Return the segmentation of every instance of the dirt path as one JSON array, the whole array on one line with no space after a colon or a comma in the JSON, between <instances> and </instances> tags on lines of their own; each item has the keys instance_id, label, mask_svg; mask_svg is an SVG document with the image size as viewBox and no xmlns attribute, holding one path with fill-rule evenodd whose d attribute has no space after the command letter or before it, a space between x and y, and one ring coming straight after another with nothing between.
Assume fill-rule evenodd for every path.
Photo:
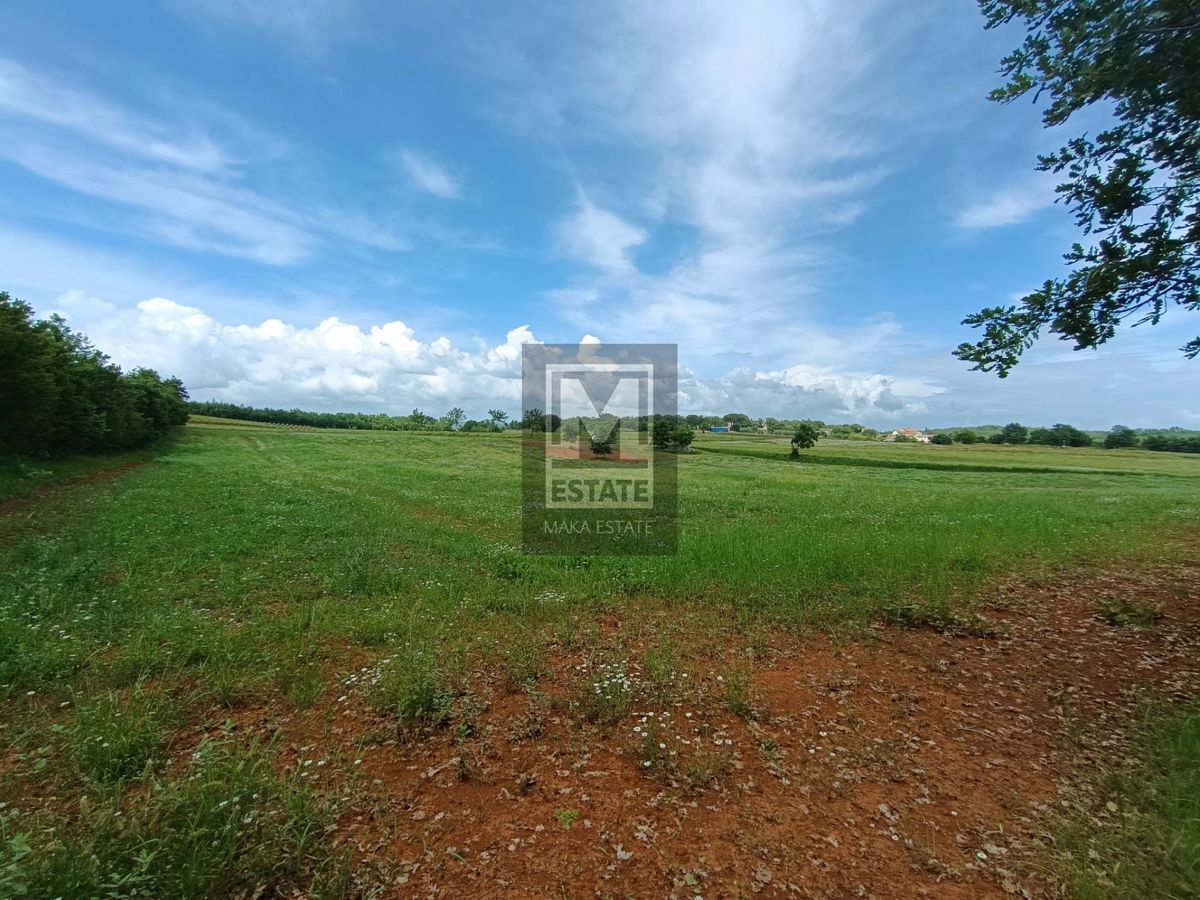
<instances>
[{"instance_id":1,"label":"dirt path","mask_svg":"<svg viewBox=\"0 0 1200 900\"><path fill-rule=\"evenodd\" d=\"M1131 572L998 585L987 616L996 628L993 636L960 636L923 628L879 627L872 639L843 643L772 635L753 673L754 716L737 716L720 702L728 693L719 652L687 674L673 704L633 711L609 728L582 724L562 702L537 703L478 674L479 714L462 733L451 727L415 743L395 742L385 723L366 712L352 681L337 704L302 721L242 720L251 728L281 728L292 740L289 762L322 784L341 785L345 771L355 773L354 802L337 827L337 840L351 846L363 877L386 879L394 896L593 896L680 897L781 896L974 897L1048 893L1031 868L1031 849L1071 772L1127 753L1126 730L1144 699L1192 699L1200 686L1200 564L1164 563ZM597 677L582 656L560 653L540 689L564 697L564 684ZM1123 599L1152 608L1163 616L1152 626L1113 625L1102 612Z\"/></svg>"}]
</instances>

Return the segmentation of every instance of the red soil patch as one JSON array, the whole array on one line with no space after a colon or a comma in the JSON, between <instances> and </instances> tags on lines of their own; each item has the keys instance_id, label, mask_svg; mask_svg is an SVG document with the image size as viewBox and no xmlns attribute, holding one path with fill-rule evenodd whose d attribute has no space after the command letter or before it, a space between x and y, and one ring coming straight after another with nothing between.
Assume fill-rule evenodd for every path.
<instances>
[{"instance_id":1,"label":"red soil patch","mask_svg":"<svg viewBox=\"0 0 1200 900\"><path fill-rule=\"evenodd\" d=\"M114 466L94 469L84 474L51 482L38 488L31 493L7 498L0 500L0 517L10 516L31 508L56 496L67 492L83 485L101 483L114 480L129 471L145 465L142 461L131 461Z\"/></svg>"},{"instance_id":2,"label":"red soil patch","mask_svg":"<svg viewBox=\"0 0 1200 900\"><path fill-rule=\"evenodd\" d=\"M397 742L391 721L371 715L362 694L350 688L323 709L284 719L248 711L241 724L287 735L286 764L352 800L333 835L352 850L359 869L386 880L391 896L633 896L970 897L1044 893L1052 889L1033 873L1030 850L1073 772L1129 755L1128 727L1144 699L1189 700L1200 694L1200 564L1163 563L1132 573L1058 576L1040 583L998 585L990 612L996 637L956 636L925 629L876 628L871 639L844 643L774 634L754 667L754 718L737 717L721 705L721 658L686 661L690 685L672 706L634 709L609 729L583 723L564 703L538 707L479 672L471 690L485 705L470 736L456 736L454 724L422 740ZM644 766L639 735L643 713L664 713L688 739L699 733L710 769L701 777ZM577 670L582 658L559 651L539 690L564 698L596 676ZM1104 598L1132 600L1160 611L1163 619L1147 629L1110 625L1098 611Z\"/></svg>"}]
</instances>

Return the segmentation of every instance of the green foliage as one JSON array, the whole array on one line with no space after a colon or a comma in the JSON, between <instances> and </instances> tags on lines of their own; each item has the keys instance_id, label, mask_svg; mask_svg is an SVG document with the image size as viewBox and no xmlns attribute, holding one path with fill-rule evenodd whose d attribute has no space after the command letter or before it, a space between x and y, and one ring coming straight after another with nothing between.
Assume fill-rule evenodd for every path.
<instances>
[{"instance_id":1,"label":"green foliage","mask_svg":"<svg viewBox=\"0 0 1200 900\"><path fill-rule=\"evenodd\" d=\"M967 429L962 429L954 433L952 437L954 442L966 445L971 445L979 442L979 438L974 431Z\"/></svg>"},{"instance_id":2,"label":"green foliage","mask_svg":"<svg viewBox=\"0 0 1200 900\"><path fill-rule=\"evenodd\" d=\"M436 726L446 723L452 717L454 693L447 685L447 676L437 659L436 651L430 647L404 648L381 666L375 692L375 702L382 710L395 716L401 728L423 725Z\"/></svg>"},{"instance_id":3,"label":"green foliage","mask_svg":"<svg viewBox=\"0 0 1200 900\"><path fill-rule=\"evenodd\" d=\"M445 415L444 420L447 426L447 430L455 430L459 428L465 419L465 411L459 407L453 407Z\"/></svg>"},{"instance_id":4,"label":"green foliage","mask_svg":"<svg viewBox=\"0 0 1200 900\"><path fill-rule=\"evenodd\" d=\"M1028 443L1037 445L1067 447L1087 447L1093 444L1091 437L1073 426L1060 423L1050 428L1036 428L1031 430L1028 435Z\"/></svg>"},{"instance_id":5,"label":"green foliage","mask_svg":"<svg viewBox=\"0 0 1200 900\"><path fill-rule=\"evenodd\" d=\"M570 830L573 825L581 818L581 812L579 809L565 808L560 808L555 810L554 814L556 819L565 830Z\"/></svg>"},{"instance_id":6,"label":"green foliage","mask_svg":"<svg viewBox=\"0 0 1200 900\"><path fill-rule=\"evenodd\" d=\"M721 417L718 423L726 423L730 425L732 431L737 432L744 432L751 431L755 425L755 421L749 416L743 413L734 413L728 413Z\"/></svg>"},{"instance_id":7,"label":"green foliage","mask_svg":"<svg viewBox=\"0 0 1200 900\"><path fill-rule=\"evenodd\" d=\"M979 0L990 29L1021 19L1029 31L1023 45L1002 60L1001 72L1008 82L993 92L991 98L1005 103L1030 94L1050 100L1042 118L1046 127L1057 127L1093 103L1111 111L1114 123L1097 134L1072 138L1060 151L1040 157L1038 169L1066 176L1057 189L1088 241L1074 244L1064 257L1071 269L1066 277L1050 280L1015 306L986 308L963 322L985 330L979 342L961 344L954 354L1004 378L1045 327L1079 349L1096 347L1110 340L1122 324L1157 323L1172 304L1192 311L1200 307L1200 109L1200 7L1189 0ZM1189 358L1200 354L1199 336L1180 348Z\"/></svg>"},{"instance_id":8,"label":"green foliage","mask_svg":"<svg viewBox=\"0 0 1200 900\"><path fill-rule=\"evenodd\" d=\"M178 379L164 379L151 369L135 369L125 374L102 353L91 346L86 337L72 332L59 316L35 322L30 306L0 291L0 448L20 453L45 454L95 453L136 447L148 443L187 421L186 390Z\"/></svg>"},{"instance_id":9,"label":"green foliage","mask_svg":"<svg viewBox=\"0 0 1200 900\"><path fill-rule=\"evenodd\" d=\"M721 685L721 701L732 713L749 719L754 716L753 695L753 672L747 665L738 664L725 669L718 678Z\"/></svg>"},{"instance_id":10,"label":"green foliage","mask_svg":"<svg viewBox=\"0 0 1200 900\"><path fill-rule=\"evenodd\" d=\"M416 409L408 416L346 412L330 413L306 411L298 409L259 408L217 401L190 401L186 407L191 414L243 421L314 428L327 428L361 430L406 431L447 431L455 427L463 431L483 430L496 431L490 421L481 423L474 420L460 420L454 427L451 420L462 411L455 407L439 420Z\"/></svg>"},{"instance_id":11,"label":"green foliage","mask_svg":"<svg viewBox=\"0 0 1200 900\"><path fill-rule=\"evenodd\" d=\"M651 443L654 448L660 450L674 449L678 450L688 448L694 440L695 431L678 416L662 415L656 415L650 429L651 433Z\"/></svg>"},{"instance_id":12,"label":"green foliage","mask_svg":"<svg viewBox=\"0 0 1200 900\"><path fill-rule=\"evenodd\" d=\"M1103 444L1106 449L1112 449L1133 448L1138 445L1138 438L1136 433L1133 429L1120 425L1115 425L1105 437Z\"/></svg>"},{"instance_id":13,"label":"green foliage","mask_svg":"<svg viewBox=\"0 0 1200 900\"><path fill-rule=\"evenodd\" d=\"M950 445L954 443L953 437L949 434L943 433L937 433L932 436L930 441L932 444L943 445Z\"/></svg>"},{"instance_id":14,"label":"green foliage","mask_svg":"<svg viewBox=\"0 0 1200 900\"><path fill-rule=\"evenodd\" d=\"M1142 447L1147 450L1183 453L1200 453L1200 437L1192 437L1158 434L1145 435L1142 441Z\"/></svg>"},{"instance_id":15,"label":"green foliage","mask_svg":"<svg viewBox=\"0 0 1200 900\"><path fill-rule=\"evenodd\" d=\"M579 705L585 718L596 723L606 725L614 723L624 717L629 711L634 695L633 681L626 672L624 665L616 663L601 663L585 680L581 687Z\"/></svg>"},{"instance_id":16,"label":"green foliage","mask_svg":"<svg viewBox=\"0 0 1200 900\"><path fill-rule=\"evenodd\" d=\"M987 439L990 444L1023 444L1027 442L1029 431L1026 427L1018 423L1009 423L1000 430Z\"/></svg>"},{"instance_id":17,"label":"green foliage","mask_svg":"<svg viewBox=\"0 0 1200 900\"><path fill-rule=\"evenodd\" d=\"M813 448L821 436L821 432L815 425L808 423L801 423L796 428L791 439L791 458L798 459L800 450Z\"/></svg>"},{"instance_id":18,"label":"green foliage","mask_svg":"<svg viewBox=\"0 0 1200 900\"><path fill-rule=\"evenodd\" d=\"M612 454L618 441L620 421L608 428L603 422L596 425L589 438L588 445L593 455L602 457Z\"/></svg>"}]
</instances>

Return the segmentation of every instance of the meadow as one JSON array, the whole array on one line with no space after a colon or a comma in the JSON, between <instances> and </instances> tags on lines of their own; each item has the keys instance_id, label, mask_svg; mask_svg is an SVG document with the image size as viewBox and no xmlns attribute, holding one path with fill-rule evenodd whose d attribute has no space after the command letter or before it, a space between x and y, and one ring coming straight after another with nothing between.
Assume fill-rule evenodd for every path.
<instances>
[{"instance_id":1,"label":"meadow","mask_svg":"<svg viewBox=\"0 0 1200 900\"><path fill-rule=\"evenodd\" d=\"M828 631L850 634L899 613L946 618L971 607L988 581L1005 574L1102 562L1128 564L1188 552L1176 539L1200 521L1200 459L1137 451L823 443L790 462L786 439L704 435L679 461L680 541L674 557L529 557L520 550L520 435L295 430L206 420L150 451L89 464L121 470L65 486L61 478L88 474L84 463L8 466L0 483L10 496L0 513L0 741L7 753L0 770L0 895L223 895L257 885L304 883L313 894L349 892L345 860L311 875L334 798L276 770L270 745L244 741L223 724L238 709L255 703L305 709L335 696L366 659L388 661L373 677L375 704L398 721L449 718L455 679L477 658L523 682L544 673L547 644L571 645L613 611L670 610L702 629ZM225 808L231 783L241 806ZM152 786L132 812L128 799ZM198 746L179 735L204 733ZM186 745L187 765L172 761Z\"/></svg>"}]
</instances>

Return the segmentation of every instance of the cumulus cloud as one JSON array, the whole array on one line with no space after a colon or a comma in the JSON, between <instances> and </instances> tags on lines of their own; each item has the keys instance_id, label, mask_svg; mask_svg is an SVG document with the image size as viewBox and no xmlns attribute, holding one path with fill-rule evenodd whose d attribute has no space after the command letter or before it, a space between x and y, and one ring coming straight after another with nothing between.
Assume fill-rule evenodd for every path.
<instances>
[{"instance_id":1,"label":"cumulus cloud","mask_svg":"<svg viewBox=\"0 0 1200 900\"><path fill-rule=\"evenodd\" d=\"M519 409L522 346L538 340L526 324L510 329L501 342L465 349L444 336L426 339L401 320L364 327L333 316L305 328L272 317L255 324L228 324L198 308L157 296L122 310L110 302L72 290L59 297L52 307L124 366L144 365L181 377L195 398L263 405L319 409L406 412L416 406L434 411L458 404L477 416L496 406ZM800 366L763 372L740 367L721 377L703 378L684 368L679 385L681 411L722 413L736 408L756 415L887 418L922 409L923 397L937 392L931 385L915 385L902 392L891 376ZM579 342L598 345L601 338L585 333Z\"/></svg>"},{"instance_id":2,"label":"cumulus cloud","mask_svg":"<svg viewBox=\"0 0 1200 900\"><path fill-rule=\"evenodd\" d=\"M407 176L414 186L424 191L444 199L457 199L461 194L461 181L447 169L423 153L410 149L403 149L398 154L398 160Z\"/></svg>"},{"instance_id":3,"label":"cumulus cloud","mask_svg":"<svg viewBox=\"0 0 1200 900\"><path fill-rule=\"evenodd\" d=\"M780 418L816 418L824 420L855 420L880 423L924 412L927 408L926 399L940 393L941 389L931 382L911 381L902 384L896 377L880 373L838 371L834 369L799 364L780 370L758 371L743 366L720 378L701 379L689 370L683 373L680 389L680 406L693 410L721 414L733 411Z\"/></svg>"},{"instance_id":4,"label":"cumulus cloud","mask_svg":"<svg viewBox=\"0 0 1200 900\"><path fill-rule=\"evenodd\" d=\"M536 339L526 325L510 330L502 343L470 351L459 348L444 336L423 341L404 321L391 321L365 328L332 316L307 329L271 317L257 324L225 324L199 309L158 296L138 303L133 309L115 310L111 303L70 291L53 304L73 326L82 329L119 364L148 366L181 377L196 399L214 399L257 405L292 406L329 410L353 409L406 412L416 406L461 405L481 412L490 405L518 406L521 346Z\"/></svg>"}]
</instances>

